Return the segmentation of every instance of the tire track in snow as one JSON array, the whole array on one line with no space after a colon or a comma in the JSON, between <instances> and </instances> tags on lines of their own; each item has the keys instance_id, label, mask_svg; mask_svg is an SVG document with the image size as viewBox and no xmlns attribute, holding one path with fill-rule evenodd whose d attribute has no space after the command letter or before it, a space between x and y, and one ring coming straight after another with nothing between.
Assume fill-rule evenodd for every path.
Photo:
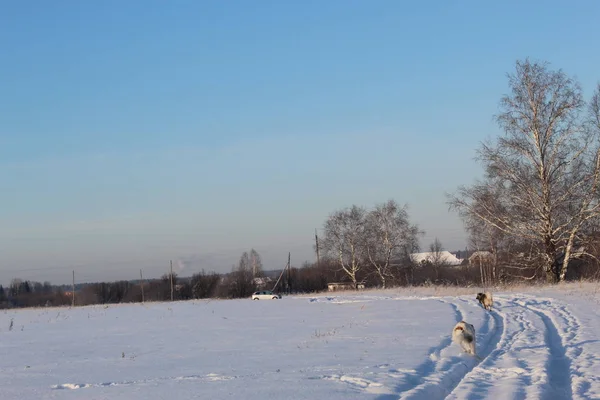
<instances>
[{"instance_id":1,"label":"tire track in snow","mask_svg":"<svg viewBox=\"0 0 600 400\"><path fill-rule=\"evenodd\" d=\"M422 384L424 378L434 374L440 369L439 364L441 359L441 354L452 345L450 334L442 339L438 345L431 347L428 351L429 355L424 362L418 365L413 369L405 369L399 370L392 368L384 375L395 380L403 380L401 384L385 386L377 381L372 381L361 376L357 376L342 374L334 374L314 376L309 377L306 379L319 379L337 381L344 383L356 388L359 388L366 392L381 395L376 399L380 400L397 399L399 393L410 390ZM457 323L463 319L464 311L456 304L438 297L426 297L422 298L416 297L402 298L394 297L377 298L383 300L435 301L442 303L446 304L452 308ZM336 297L326 297L325 301L335 303ZM313 302L324 301L317 298L312 298L308 301ZM376 367L391 367L387 363ZM364 302L364 295L359 298Z\"/></svg>"},{"instance_id":2,"label":"tire track in snow","mask_svg":"<svg viewBox=\"0 0 600 400\"><path fill-rule=\"evenodd\" d=\"M362 388L367 392L372 393L380 393L378 400L386 400L397 399L399 394L410 390L421 385L424 379L435 374L440 368L439 363L441 359L441 354L453 344L450 336L443 339L438 345L431 347L428 351L429 357L423 362L413 369L400 371L394 369L390 369L387 375L396 379L400 379L404 382L395 386L391 389L387 388L381 384L369 381L363 378L359 378L342 375L325 376L321 379L326 379L337 380L349 383ZM464 312L457 304L438 298L412 299L419 300L438 301L451 307L454 313L456 322L462 321ZM390 367L386 363L385 367Z\"/></svg>"},{"instance_id":3,"label":"tire track in snow","mask_svg":"<svg viewBox=\"0 0 600 400\"><path fill-rule=\"evenodd\" d=\"M346 383L353 387L360 388L366 392L381 395L376 399L385 400L398 399L399 394L405 392L409 391L423 384L423 380L435 375L441 370L448 367L440 366L440 362L448 361L441 357L442 353L452 346L452 342L450 334L442 339L438 345L431 347L428 351L429 355L424 362L409 370L397 370L392 368L384 375L395 380L403 380L401 384L385 386L377 381L373 381L360 377L348 375L323 375L316 377L310 377L307 379L318 379L333 380ZM417 298L403 299L401 300L424 301L437 301L441 303L446 304L453 310L456 322L463 320L464 311L459 305L441 298L430 298ZM376 367L391 367L388 364Z\"/></svg>"},{"instance_id":4,"label":"tire track in snow","mask_svg":"<svg viewBox=\"0 0 600 400\"><path fill-rule=\"evenodd\" d=\"M575 340L578 335L579 335L582 325L578 318L574 316L564 303L563 305L557 300L550 298L542 298L529 295L521 295L522 298L527 300L527 306L545 310L554 320L558 317L563 320L563 324L554 322L557 327L564 325L561 330L563 331L565 340Z\"/></svg>"},{"instance_id":5,"label":"tire track in snow","mask_svg":"<svg viewBox=\"0 0 600 400\"><path fill-rule=\"evenodd\" d=\"M546 367L549 379L549 386L545 393L545 398L557 400L561 398L568 399L572 399L572 393L570 371L570 361L567 357L565 348L563 344L557 328L554 324L552 320L545 312L528 307L541 318L546 328L545 340L549 348L549 355Z\"/></svg>"},{"instance_id":6,"label":"tire track in snow","mask_svg":"<svg viewBox=\"0 0 600 400\"><path fill-rule=\"evenodd\" d=\"M452 340L449 334L437 345L432 347L428 351L429 357L423 362L413 369L400 371L392 368L386 376L396 379L400 379L404 382L395 386L387 387L375 381L368 380L362 377L358 377L349 375L324 375L316 377L310 377L307 379L320 379L340 381L354 387L360 388L369 393L380 394L377 400L385 400L398 399L399 394L412 390L423 384L423 381L437 375L440 370L445 370L449 368L451 363L441 357L442 353L452 346ZM459 305L441 298L415 298L409 300L416 301L438 301L451 307L454 313L456 322L463 320L465 312ZM444 366L439 364L444 362ZM385 367L390 367L386 363Z\"/></svg>"},{"instance_id":7,"label":"tire track in snow","mask_svg":"<svg viewBox=\"0 0 600 400\"><path fill-rule=\"evenodd\" d=\"M515 346L521 346L525 348L539 347L539 339L546 331L544 327L537 328L532 322L531 317L535 316L531 311L524 308L511 299L497 296L495 300L496 306L493 312L503 319L504 325L504 332L496 347L485 360L471 370L450 395L447 399L477 399L494 398L499 395L497 383L503 381L501 385L502 396L510 396L514 399L540 398L541 386L545 384L545 373L541 374L529 365L530 360L519 357L515 352ZM546 356L542 355L541 361L545 360Z\"/></svg>"},{"instance_id":8,"label":"tire track in snow","mask_svg":"<svg viewBox=\"0 0 600 400\"><path fill-rule=\"evenodd\" d=\"M578 346L567 347L567 342L575 342L581 328L581 323L566 307L554 299L542 298L526 295L522 295L523 300L517 301L521 306L530 310L541 318L547 330L545 339L549 350L548 360L546 364L549 381L545 393L545 398L552 399L571 398L575 395L579 398L586 398L586 393L590 385L581 372L571 367L575 362L582 355L583 349ZM591 355L595 362L597 359L595 355ZM562 324L558 322L557 318L562 319ZM582 364L579 361L574 364Z\"/></svg>"},{"instance_id":9,"label":"tire track in snow","mask_svg":"<svg viewBox=\"0 0 600 400\"><path fill-rule=\"evenodd\" d=\"M426 376L419 377L422 383L407 391L402 391L403 387L398 387L399 399L426 399L430 400L446 398L460 383L469 372L488 357L493 349L497 347L501 339L504 335L504 322L502 318L496 314L492 314L491 319L488 312L485 316L484 328L479 331L478 343L485 344L478 349L479 359L473 357L465 358L458 356L450 357L446 359L441 363L437 363L435 370ZM457 322L464 319L465 312L459 305L445 300L440 299L438 300L451 305L455 309ZM473 303L466 302L468 305ZM449 340L451 345L451 337Z\"/></svg>"},{"instance_id":10,"label":"tire track in snow","mask_svg":"<svg viewBox=\"0 0 600 400\"><path fill-rule=\"evenodd\" d=\"M586 345L599 341L585 335L585 326L571 311L564 302L551 298L542 298L534 295L517 294L496 296L496 300L501 300L501 313L505 314L507 325L506 339L499 344L499 349L472 370L448 399L480 399L508 395L509 391L513 390L511 398L520 399L536 398L545 399L586 399L594 397L594 383L600 381L593 372L597 370L600 360L600 356ZM502 395L498 391L501 386Z\"/></svg>"},{"instance_id":11,"label":"tire track in snow","mask_svg":"<svg viewBox=\"0 0 600 400\"><path fill-rule=\"evenodd\" d=\"M584 324L570 311L566 305L561 304L553 308L564 322L564 330L563 343L565 347L567 357L571 358L571 388L574 398L587 399L595 395L588 393L592 387L592 382L596 380L596 387L600 379L594 374L589 374L589 370L597 370L600 363L600 358L595 351L588 351L583 347L588 343L597 342L597 339L587 340L581 338ZM541 302L547 305L551 305L557 302L552 299ZM560 324L556 324L558 329Z\"/></svg>"},{"instance_id":12,"label":"tire track in snow","mask_svg":"<svg viewBox=\"0 0 600 400\"><path fill-rule=\"evenodd\" d=\"M402 393L407 392L416 388L425 380L434 375L439 368L440 354L452 345L452 338L449 336L442 340L438 346L432 347L429 351L429 356L427 360L415 368L415 372L407 375L405 378L405 383L399 385L394 388L395 393ZM457 304L441 299L435 299L440 302L449 305L454 311L456 323L464 319L464 312Z\"/></svg>"}]
</instances>

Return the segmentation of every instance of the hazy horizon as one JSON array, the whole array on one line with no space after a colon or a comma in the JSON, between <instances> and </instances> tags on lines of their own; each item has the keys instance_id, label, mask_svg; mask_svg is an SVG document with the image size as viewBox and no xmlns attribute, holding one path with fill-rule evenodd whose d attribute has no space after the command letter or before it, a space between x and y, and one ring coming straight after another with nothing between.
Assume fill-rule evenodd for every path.
<instances>
[{"instance_id":1,"label":"hazy horizon","mask_svg":"<svg viewBox=\"0 0 600 400\"><path fill-rule=\"evenodd\" d=\"M556 0L539 5L512 1L500 4L460 3L405 4L389 0L374 2L255 2L113 1L98 3L68 1L30 6L18 2L3 5L0 15L0 39L5 61L0 65L3 87L0 98L0 283L16 278L67 284L75 268L77 282L139 278L140 268L149 279L167 273L170 259L185 264L184 276L201 270L227 272L245 250L257 249L267 270L283 267L290 251L295 267L314 259L314 234L332 211L355 204L370 207L390 199L409 206L410 219L427 232L420 245L425 250L437 236L447 250L465 249L467 238L457 214L448 212L444 194L479 177L482 170L473 159L479 142L500 133L493 120L501 96L508 90L506 74L513 71L516 59L546 60L580 81L587 97L600 78L593 37L600 37L600 2L580 1L574 6Z\"/></svg>"}]
</instances>

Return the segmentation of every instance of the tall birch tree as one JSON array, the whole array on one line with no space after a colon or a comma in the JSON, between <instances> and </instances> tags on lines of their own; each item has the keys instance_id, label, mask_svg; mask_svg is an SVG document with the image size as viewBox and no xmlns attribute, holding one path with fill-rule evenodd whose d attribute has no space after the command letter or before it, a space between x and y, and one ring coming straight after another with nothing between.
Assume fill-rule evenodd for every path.
<instances>
[{"instance_id":1,"label":"tall birch tree","mask_svg":"<svg viewBox=\"0 0 600 400\"><path fill-rule=\"evenodd\" d=\"M575 244L583 240L587 229L600 218L599 190L600 182L600 84L596 89L590 101L585 102L579 83L561 70L552 70L548 63L525 60L516 62L515 72L508 75L509 93L502 97L496 122L505 133L496 139L482 144L478 151L478 160L484 165L486 178L470 186L460 186L457 192L449 196L449 205L462 215L476 218L506 234L535 244L548 282L564 281Z\"/></svg>"}]
</instances>

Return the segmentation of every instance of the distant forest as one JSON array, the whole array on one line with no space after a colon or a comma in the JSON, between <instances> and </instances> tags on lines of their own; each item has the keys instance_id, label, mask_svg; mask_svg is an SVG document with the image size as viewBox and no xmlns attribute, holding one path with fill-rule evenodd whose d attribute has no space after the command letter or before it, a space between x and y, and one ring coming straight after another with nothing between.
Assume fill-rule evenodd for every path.
<instances>
[{"instance_id":1,"label":"distant forest","mask_svg":"<svg viewBox=\"0 0 600 400\"><path fill-rule=\"evenodd\" d=\"M256 290L273 290L278 293L287 294L320 292L328 289L328 283L348 283L352 288L353 282L338 260L324 256L319 263L306 263L299 268L291 266L282 270L263 271L260 255L253 250L242 255L238 264L228 273L221 274L202 271L189 277L166 274L157 279L88 283L77 283L73 294L72 285L53 285L48 282L43 283L18 279L14 279L8 287L0 287L0 308L64 306L79 306L99 304L127 303L215 298L225 299L248 298ZM394 260L388 272L387 287L407 286L450 285L463 286L487 284L485 280L491 280L491 271L494 267L494 260L487 258L468 261L475 251L462 250L451 252L464 262L458 266L451 266L435 259L435 252L430 260L417 264L408 259ZM365 268L360 268L355 276L358 283L366 288L383 287L376 273L365 264ZM578 268L574 268L569 279L596 278L597 267L583 264ZM497 283L520 282L524 279L514 275L502 275L498 272ZM523 276L536 269L532 267L523 272ZM543 281L542 273L539 280L526 280L533 283ZM503 270L500 260L499 270Z\"/></svg>"}]
</instances>

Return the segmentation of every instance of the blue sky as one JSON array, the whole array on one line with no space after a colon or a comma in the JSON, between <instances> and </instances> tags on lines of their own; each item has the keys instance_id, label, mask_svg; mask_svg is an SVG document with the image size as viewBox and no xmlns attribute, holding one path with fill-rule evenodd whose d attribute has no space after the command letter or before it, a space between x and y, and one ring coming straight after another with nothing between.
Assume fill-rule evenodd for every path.
<instances>
[{"instance_id":1,"label":"blue sky","mask_svg":"<svg viewBox=\"0 0 600 400\"><path fill-rule=\"evenodd\" d=\"M426 230L424 248L437 236L449 250L465 247L465 236L457 216L448 212L443 193L473 181L481 171L472 159L479 141L499 133L491 118L507 88L506 75L521 58L544 59L578 78L589 95L600 78L598 51L600 3L593 1L478 2L322 1L116 1L90 2L66 1L50 2L5 2L0 5L0 46L2 50L0 112L0 283L15 277L66 283L73 268L79 280L136 278L141 267L147 276L160 276L172 258L184 274L204 269L228 270L244 249L257 248L269 269L283 266L290 250L295 264L314 259L311 238L331 211L354 203L369 206L392 198L409 205L412 219Z\"/></svg>"}]
</instances>

